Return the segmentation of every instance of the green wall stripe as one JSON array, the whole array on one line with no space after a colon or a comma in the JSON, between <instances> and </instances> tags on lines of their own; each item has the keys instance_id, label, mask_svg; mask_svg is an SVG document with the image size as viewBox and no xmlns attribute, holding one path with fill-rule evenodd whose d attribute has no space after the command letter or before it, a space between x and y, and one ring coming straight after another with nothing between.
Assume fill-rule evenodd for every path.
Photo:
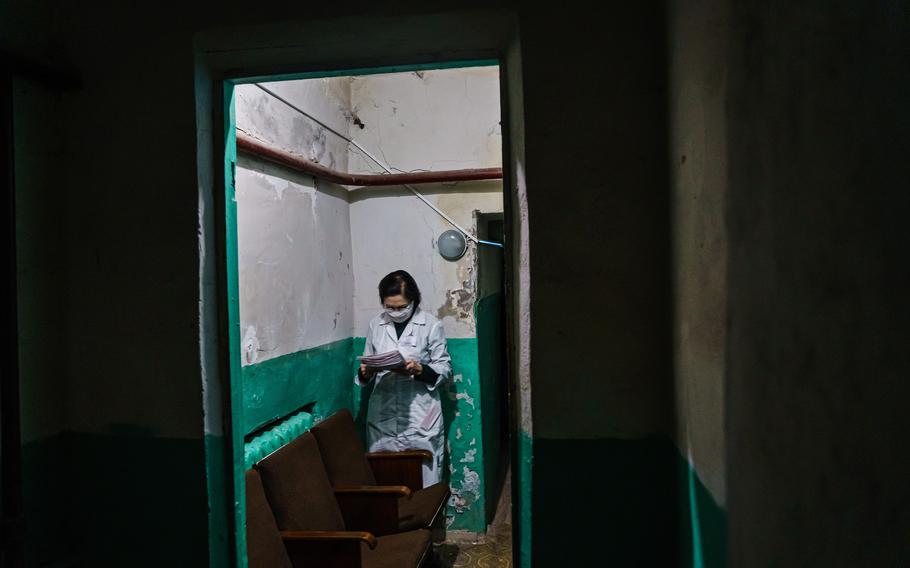
<instances>
[{"instance_id":1,"label":"green wall stripe","mask_svg":"<svg viewBox=\"0 0 910 568\"><path fill-rule=\"evenodd\" d=\"M340 408L351 408L352 403L353 377L350 372L353 355L353 341L351 337L341 340L242 367L243 417L243 433L247 434L270 422L290 414L311 403L316 403L313 413L318 417L327 417Z\"/></svg>"},{"instance_id":2,"label":"green wall stripe","mask_svg":"<svg viewBox=\"0 0 910 568\"><path fill-rule=\"evenodd\" d=\"M571 560L573 565L601 565L605 559L618 566L678 566L686 568L724 568L727 564L727 516L672 441L664 437L639 439L533 439L533 502L534 522L529 535L525 534L530 525L524 496L519 496L518 536L520 566L538 565L548 566ZM596 541L580 541L577 537L577 526L598 526L601 537ZM517 495L528 491L528 479L522 479ZM529 538L541 544L528 551ZM523 461L519 471L523 472L528 465ZM573 469L567 478L567 463Z\"/></svg>"},{"instance_id":3,"label":"green wall stripe","mask_svg":"<svg viewBox=\"0 0 910 568\"><path fill-rule=\"evenodd\" d=\"M718 504L693 467L685 456L677 451L677 483L681 499L679 504L680 518L680 566L696 568L722 568L727 566L728 536L726 510Z\"/></svg>"},{"instance_id":4,"label":"green wall stripe","mask_svg":"<svg viewBox=\"0 0 910 568\"><path fill-rule=\"evenodd\" d=\"M208 491L209 566L226 566L231 556L231 545L229 521L231 513L229 509L229 502L226 498L230 475L225 468L227 461L227 447L228 441L222 436L207 434L203 437L206 457L206 476Z\"/></svg>"},{"instance_id":5,"label":"green wall stripe","mask_svg":"<svg viewBox=\"0 0 910 568\"><path fill-rule=\"evenodd\" d=\"M532 491L534 458L533 457L533 439L529 433L522 430L518 433L517 458L517 467L513 466L513 484L512 489L513 511L513 530L515 535L514 540L517 547L516 561L519 568L530 568L532 561L532 536L531 532L532 520Z\"/></svg>"},{"instance_id":6,"label":"green wall stripe","mask_svg":"<svg viewBox=\"0 0 910 568\"><path fill-rule=\"evenodd\" d=\"M453 496L447 511L447 516L451 521L449 529L482 532L486 530L485 513L486 482L483 459L484 451L482 398L478 355L478 343L476 338L453 338L447 340L448 350L452 358L453 380L446 384L446 396L443 396L443 413L447 426L446 435L449 449L448 466L450 473L450 485Z\"/></svg>"}]
</instances>

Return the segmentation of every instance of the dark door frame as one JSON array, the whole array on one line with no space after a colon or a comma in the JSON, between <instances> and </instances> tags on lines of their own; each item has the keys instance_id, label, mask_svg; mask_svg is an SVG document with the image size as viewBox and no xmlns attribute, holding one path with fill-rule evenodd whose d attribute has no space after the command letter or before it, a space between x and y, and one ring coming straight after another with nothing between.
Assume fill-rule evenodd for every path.
<instances>
[{"instance_id":1,"label":"dark door frame","mask_svg":"<svg viewBox=\"0 0 910 568\"><path fill-rule=\"evenodd\" d=\"M233 151L225 110L234 83L351 74L368 70L435 66L442 67L451 62L475 60L497 60L504 71L517 39L517 20L511 12L481 12L403 16L393 18L358 17L257 27L239 35L236 29L207 31L196 36L197 59L196 80L198 169L200 198L203 208L201 244L215 266L202 266L202 344L206 423L208 486L210 510L210 562L214 565L245 565L242 530L232 506L244 500L242 483L236 477L234 454L238 451L231 410L238 403L231 389L231 321L229 303L228 239L226 217L229 211L226 197L231 178L226 165ZM510 142L518 138L523 149L523 127L514 134L508 133L511 114L506 100L501 100L504 137L504 203L507 234L516 233L508 227L522 222L513 210L513 182ZM518 432L511 435L511 455L520 455ZM510 372L510 394L517 394L520 380ZM513 549L516 562L521 554L520 535L516 535ZM512 314L514 298L507 296L507 311ZM206 273L215 281L213 286L205 288ZM518 66L507 75L521 77ZM515 262L518 257L507 254L505 262ZM510 281L506 286L507 295L516 287ZM515 428L520 421L513 415L510 421ZM506 270L505 279L512 280L512 270ZM514 517L522 503L514 503ZM506 72L501 73L501 82L508 81ZM509 314L506 324L511 327L513 318ZM364 55L364 45L369 45L369 55ZM516 336L507 329L507 339ZM343 42L338 38L357 38Z\"/></svg>"}]
</instances>

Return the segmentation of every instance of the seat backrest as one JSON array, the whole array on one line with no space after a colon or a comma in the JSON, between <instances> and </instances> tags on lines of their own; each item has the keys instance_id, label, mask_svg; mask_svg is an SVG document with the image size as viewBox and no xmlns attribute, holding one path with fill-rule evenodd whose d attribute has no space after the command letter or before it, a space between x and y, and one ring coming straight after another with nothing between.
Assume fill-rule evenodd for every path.
<instances>
[{"instance_id":1,"label":"seat backrest","mask_svg":"<svg viewBox=\"0 0 910 568\"><path fill-rule=\"evenodd\" d=\"M246 523L248 568L291 568L291 563L281 537L272 511L267 500L259 474L254 470L247 470L245 476L246 498Z\"/></svg>"},{"instance_id":2,"label":"seat backrest","mask_svg":"<svg viewBox=\"0 0 910 568\"><path fill-rule=\"evenodd\" d=\"M365 450L357 433L353 417L348 409L341 409L330 417L316 425L311 430L316 438L330 481L333 485L376 485L373 473L365 456Z\"/></svg>"},{"instance_id":3,"label":"seat backrest","mask_svg":"<svg viewBox=\"0 0 910 568\"><path fill-rule=\"evenodd\" d=\"M264 490L280 530L319 530L328 531L345 530L341 512L325 470L316 440L310 432L307 432L263 459L255 466L261 477Z\"/></svg>"}]
</instances>

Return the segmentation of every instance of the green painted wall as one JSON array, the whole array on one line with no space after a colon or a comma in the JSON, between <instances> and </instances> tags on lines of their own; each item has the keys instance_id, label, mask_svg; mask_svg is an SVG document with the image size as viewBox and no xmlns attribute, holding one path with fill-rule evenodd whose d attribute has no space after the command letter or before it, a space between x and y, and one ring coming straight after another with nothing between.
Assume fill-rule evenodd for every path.
<instances>
[{"instance_id":1,"label":"green painted wall","mask_svg":"<svg viewBox=\"0 0 910 568\"><path fill-rule=\"evenodd\" d=\"M448 449L447 466L450 473L450 486L453 497L447 511L450 529L484 532L486 528L485 517L486 480L483 461L484 447L482 414L483 404L478 359L478 341L474 338L452 338L447 340L449 352L452 358L453 378L445 386L447 396L443 396L443 414L446 421L446 432Z\"/></svg>"},{"instance_id":2,"label":"green painted wall","mask_svg":"<svg viewBox=\"0 0 910 568\"><path fill-rule=\"evenodd\" d=\"M728 563L727 552L728 548L727 517L725 509L718 504L698 475L695 469L684 456L677 452L677 489L680 499L679 510L679 540L680 566L696 568L709 568L726 567Z\"/></svg>"},{"instance_id":3,"label":"green painted wall","mask_svg":"<svg viewBox=\"0 0 910 568\"><path fill-rule=\"evenodd\" d=\"M534 464L532 486L534 513L531 535L534 544L532 556L534 566L561 566L570 558L572 566L602 566L607 558L613 566L678 566L677 540L678 526L676 472L677 460L675 446L666 439L557 439L533 438ZM579 529L596 531L597 538L581 538Z\"/></svg>"},{"instance_id":4,"label":"green painted wall","mask_svg":"<svg viewBox=\"0 0 910 568\"><path fill-rule=\"evenodd\" d=\"M487 524L492 522L499 497L501 482L501 476L506 472L500 471L507 461L499 459L507 449L508 439L504 437L502 429L507 426L502 423L503 414L501 408L505 395L502 341L503 337L502 320L502 293L494 293L480 300L476 305L475 309L478 343L478 361L481 397L482 429L484 444L484 451L482 456L483 474L486 489L485 508L485 520Z\"/></svg>"},{"instance_id":5,"label":"green painted wall","mask_svg":"<svg viewBox=\"0 0 910 568\"><path fill-rule=\"evenodd\" d=\"M204 438L205 456L205 470L207 485L207 497L209 512L208 519L209 557L209 566L224 566L228 565L231 552L231 540L230 536L231 528L229 521L231 514L228 500L223 498L229 487L229 479L232 471L224 466L229 463L227 449L230 442L223 435L205 434Z\"/></svg>"},{"instance_id":6,"label":"green painted wall","mask_svg":"<svg viewBox=\"0 0 910 568\"><path fill-rule=\"evenodd\" d=\"M315 403L313 414L318 417L327 417L340 408L352 408L353 377L350 372L353 358L353 338L348 338L242 367L241 378L243 397L243 430L245 434L270 422L299 410L304 405Z\"/></svg>"},{"instance_id":7,"label":"green painted wall","mask_svg":"<svg viewBox=\"0 0 910 568\"><path fill-rule=\"evenodd\" d=\"M534 445L532 435L522 430L519 433L518 443L515 448L516 456L516 463L513 469L512 497L513 509L513 531L515 543L518 548L518 556L516 560L520 568L530 568L532 557L532 534L531 530L532 522L533 454Z\"/></svg>"},{"instance_id":8,"label":"green painted wall","mask_svg":"<svg viewBox=\"0 0 910 568\"><path fill-rule=\"evenodd\" d=\"M535 542L547 544L533 548L533 564L541 566L557 565L565 560L565 550L572 550L572 565L602 565L605 557L617 566L675 566L699 568L726 567L726 515L670 440L662 437L641 439L534 439L534 466L532 486L535 508L531 536ZM596 527L600 536L596 539L578 539L578 527ZM523 513L516 521L519 537L524 545L525 517Z\"/></svg>"}]
</instances>

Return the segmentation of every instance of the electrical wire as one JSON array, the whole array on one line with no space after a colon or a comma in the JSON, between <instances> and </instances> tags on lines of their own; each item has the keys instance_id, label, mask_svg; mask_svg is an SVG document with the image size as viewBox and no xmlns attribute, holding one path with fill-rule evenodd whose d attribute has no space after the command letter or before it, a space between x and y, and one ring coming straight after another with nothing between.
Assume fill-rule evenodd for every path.
<instances>
[{"instance_id":1,"label":"electrical wire","mask_svg":"<svg viewBox=\"0 0 910 568\"><path fill-rule=\"evenodd\" d=\"M330 132L345 140L380 167L388 174L393 173L391 168L372 154L351 138L341 133L303 110L266 87L259 83L254 83L255 86L306 117L315 122ZM482 244L504 248L503 244L478 239L458 224L453 219L438 208L428 200L410 184L404 184L414 195L464 235L465 237L478 244Z\"/></svg>"}]
</instances>

